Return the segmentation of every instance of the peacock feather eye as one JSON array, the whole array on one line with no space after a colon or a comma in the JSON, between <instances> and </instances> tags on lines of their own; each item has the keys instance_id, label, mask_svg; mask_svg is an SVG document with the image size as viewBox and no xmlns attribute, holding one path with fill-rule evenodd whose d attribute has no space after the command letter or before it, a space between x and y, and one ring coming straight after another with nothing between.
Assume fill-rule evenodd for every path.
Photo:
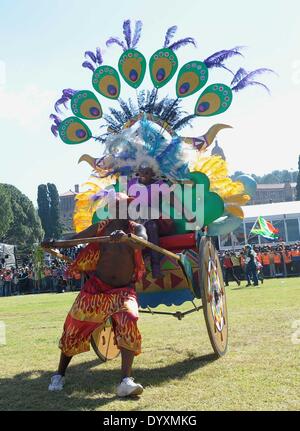
<instances>
[{"instance_id":1,"label":"peacock feather eye","mask_svg":"<svg viewBox=\"0 0 300 431\"><path fill-rule=\"evenodd\" d=\"M160 88L167 84L172 78L176 72L178 67L178 60L176 55L171 49L165 48L157 51L151 56L149 65L151 78L153 84L156 88Z\"/></svg>"},{"instance_id":2,"label":"peacock feather eye","mask_svg":"<svg viewBox=\"0 0 300 431\"><path fill-rule=\"evenodd\" d=\"M79 91L72 97L71 102L71 107L73 114L81 118L91 120L96 119L100 119L102 116L102 109L100 104L93 92L86 90L82 90L84 91Z\"/></svg>"},{"instance_id":3,"label":"peacock feather eye","mask_svg":"<svg viewBox=\"0 0 300 431\"><path fill-rule=\"evenodd\" d=\"M94 89L102 95L110 99L118 99L120 92L120 80L118 72L114 68L110 66L101 66L95 70L93 74L92 82Z\"/></svg>"},{"instance_id":4,"label":"peacock feather eye","mask_svg":"<svg viewBox=\"0 0 300 431\"><path fill-rule=\"evenodd\" d=\"M138 51L134 49L129 49L122 54L119 60L118 67L121 75L127 84L134 88L138 88L141 84L144 78L146 70L146 60L144 56Z\"/></svg>"},{"instance_id":5,"label":"peacock feather eye","mask_svg":"<svg viewBox=\"0 0 300 431\"><path fill-rule=\"evenodd\" d=\"M213 84L206 88L199 98L196 104L195 109L195 115L202 116L212 116L220 114L225 112L230 106L232 102L233 96L231 88L224 84Z\"/></svg>"},{"instance_id":6,"label":"peacock feather eye","mask_svg":"<svg viewBox=\"0 0 300 431\"><path fill-rule=\"evenodd\" d=\"M178 74L176 86L176 93L178 98L187 97L195 93L201 89L207 82L208 78L208 69L204 63L199 61L192 61L185 64L180 70Z\"/></svg>"},{"instance_id":7,"label":"peacock feather eye","mask_svg":"<svg viewBox=\"0 0 300 431\"><path fill-rule=\"evenodd\" d=\"M58 129L60 137L64 143L72 145L75 144L79 144L88 141L92 136L91 130L87 127L83 121L76 117L69 117L62 121Z\"/></svg>"}]
</instances>

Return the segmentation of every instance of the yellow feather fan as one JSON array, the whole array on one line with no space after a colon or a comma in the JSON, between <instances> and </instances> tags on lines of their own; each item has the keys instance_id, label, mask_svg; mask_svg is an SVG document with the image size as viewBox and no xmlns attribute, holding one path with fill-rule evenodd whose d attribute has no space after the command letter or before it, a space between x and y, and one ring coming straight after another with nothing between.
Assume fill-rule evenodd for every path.
<instances>
[{"instance_id":1,"label":"yellow feather fan","mask_svg":"<svg viewBox=\"0 0 300 431\"><path fill-rule=\"evenodd\" d=\"M104 189L108 186L113 182L111 178L104 178L90 177L89 181L88 181L81 186L89 188L85 191L80 193L76 196L75 208L73 218L73 222L75 230L78 233L92 225L92 218L94 213L99 207L101 205L102 199L95 201L92 200L92 196Z\"/></svg>"},{"instance_id":2,"label":"yellow feather fan","mask_svg":"<svg viewBox=\"0 0 300 431\"><path fill-rule=\"evenodd\" d=\"M245 192L244 185L240 182L235 182L229 177L227 163L219 156L204 156L198 153L196 159L190 163L190 170L203 173L207 175L210 181L210 190L216 192L223 199L226 204L231 204L235 206L245 205L251 198ZM242 210L238 208L237 213L241 214Z\"/></svg>"}]
</instances>

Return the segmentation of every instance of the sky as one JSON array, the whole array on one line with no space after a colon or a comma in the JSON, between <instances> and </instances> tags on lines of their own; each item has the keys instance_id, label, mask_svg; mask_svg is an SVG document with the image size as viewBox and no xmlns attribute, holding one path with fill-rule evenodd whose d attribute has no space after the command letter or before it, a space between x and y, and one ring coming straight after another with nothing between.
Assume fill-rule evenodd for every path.
<instances>
[{"instance_id":1,"label":"sky","mask_svg":"<svg viewBox=\"0 0 300 431\"><path fill-rule=\"evenodd\" d=\"M195 119L193 127L182 130L180 134L187 136L200 136L214 123L230 124L234 128L221 131L217 137L226 155L230 172L238 170L259 175L278 169L296 169L300 152L298 129L299 122L300 70L300 2L296 0L253 0L247 3L236 0L187 0L183 1L175 0L132 0L109 2L102 0L42 0L0 0L0 132L0 182L14 184L36 204L37 186L48 182L55 183L60 193L73 189L75 184L81 184L88 180L91 168L85 163L77 164L79 158L84 152L98 157L101 153L101 144L91 141L77 146L65 145L51 134L49 115L54 112L53 105L60 96L62 88L91 89L91 72L81 67L85 50L93 50L98 46L103 47L105 63L116 67L121 52L119 47L106 48L105 41L111 36L122 36L122 24L125 19L143 20L143 32L138 48L148 60L154 51L162 47L166 30L173 25L178 25L177 38L189 36L196 38L198 48L186 47L177 51L180 66L191 60L203 60L214 52L236 46L245 46L244 57L227 63L235 70L242 66L249 71L265 66L276 71L277 75L267 75L261 79L271 90L271 95L259 87L250 87L242 92L235 94L233 104L227 112L215 117ZM209 83L218 82L230 83L230 73L218 70L211 72ZM175 79L174 79L158 93L175 97ZM199 94L184 100L186 110L192 112ZM123 99L134 95L131 89L124 82L121 93ZM98 95L104 110L111 106L117 106L117 102L108 102ZM152 87L148 76L139 89ZM66 111L66 116L73 115Z\"/></svg>"}]
</instances>

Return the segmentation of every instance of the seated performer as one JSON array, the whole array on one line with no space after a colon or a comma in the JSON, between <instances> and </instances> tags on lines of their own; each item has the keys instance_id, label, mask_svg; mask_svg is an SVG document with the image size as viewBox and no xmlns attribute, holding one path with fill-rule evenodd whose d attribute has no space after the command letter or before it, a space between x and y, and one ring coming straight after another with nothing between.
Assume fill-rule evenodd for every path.
<instances>
[{"instance_id":1,"label":"seated performer","mask_svg":"<svg viewBox=\"0 0 300 431\"><path fill-rule=\"evenodd\" d=\"M52 377L49 387L50 392L63 390L65 373L73 355L90 350L90 339L93 331L104 324L108 318L112 318L115 332L116 342L121 352L122 364L122 379L117 388L117 395L121 397L140 394L144 391L142 386L134 382L131 375L134 356L141 353L141 336L137 326L138 314L138 306L134 283L142 277L144 269L143 261L140 247L129 242L121 242L123 237L128 233L133 233L143 239L147 239L145 228L141 225L125 219L118 219L118 203L123 199L129 200L128 196L122 193L116 193L116 219L103 221L93 225L73 237L75 239L105 236L110 236L111 241L107 243L95 243L87 246L89 258L93 252L96 259L95 271L86 282L74 303L66 319L62 336L59 345L62 351L57 373ZM71 268L76 268L87 254L85 248L79 255ZM51 242L42 244L51 248Z\"/></svg>"},{"instance_id":2,"label":"seated performer","mask_svg":"<svg viewBox=\"0 0 300 431\"><path fill-rule=\"evenodd\" d=\"M172 219L163 219L161 215L161 208L159 210L160 214L160 218L155 220L147 219L149 220L140 220L146 229L148 238L149 241L156 245L159 245L159 237L169 235L175 233L175 228L174 223ZM128 190L132 184L138 183L142 184L146 186L148 190L148 205L150 209L151 205L151 185L155 184L160 185L165 182L162 180L157 180L154 170L146 164L141 164L139 168L138 174L138 178L130 180L128 184ZM152 250L150 251L151 263L152 275L155 279L163 276L160 267L161 253ZM159 201L161 206L161 199L163 196L161 191L161 195Z\"/></svg>"}]
</instances>

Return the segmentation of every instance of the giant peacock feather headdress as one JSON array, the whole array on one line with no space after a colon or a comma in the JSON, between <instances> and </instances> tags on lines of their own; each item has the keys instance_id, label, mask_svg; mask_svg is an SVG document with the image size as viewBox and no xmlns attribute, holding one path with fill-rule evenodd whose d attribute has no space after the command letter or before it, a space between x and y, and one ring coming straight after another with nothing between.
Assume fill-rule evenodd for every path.
<instances>
[{"instance_id":1,"label":"giant peacock feather headdress","mask_svg":"<svg viewBox=\"0 0 300 431\"><path fill-rule=\"evenodd\" d=\"M100 96L109 99L113 104L105 114L97 95L91 89L77 90L69 88L63 90L61 96L55 104L55 113L49 117L54 121L51 129L55 136L59 135L64 144L80 144L92 139L99 143L101 157L95 158L85 154L79 160L88 162L93 167L93 185L89 184L92 191L78 196L77 216L81 207L80 221L84 220L82 208L91 213L95 210L94 202L91 198L101 187L105 188L119 175L133 176L141 163L148 163L158 176L162 175L172 181L187 178L192 170L206 174L210 180L210 189L217 192L228 206L235 207L249 200L241 183L234 183L229 179L225 163L216 157L208 157L205 153L219 131L230 126L218 123L200 137L192 137L180 136L177 132L197 119L219 115L227 111L233 102L234 94L249 86L258 85L268 90L267 86L254 78L272 70L264 68L249 72L240 67L235 75L225 62L233 57L243 57L242 47L238 46L231 49L219 51L202 60L197 59L187 62L178 71L179 61L175 51L187 45L197 46L192 36L173 41L178 26L172 26L167 30L162 47L155 51L148 61L148 67L153 88L138 90L143 83L147 70L147 60L137 47L141 37L142 23L137 20L134 27L129 19L123 22L123 38L111 37L105 42L108 47L115 44L122 49L118 62L118 69L104 63L102 50L98 48L94 51L86 51L82 66L92 71L91 86ZM229 77L226 83L214 82L208 84L210 72L214 68L225 69ZM176 96L159 98L159 90L172 82L176 74L175 92ZM182 110L182 100L198 93L193 113ZM105 133L94 135L85 121L100 121ZM136 90L136 100L120 98L121 92L126 90L127 85ZM70 108L73 115L62 119L62 106L66 110ZM241 212L236 208L231 208L231 212L241 217ZM76 223L77 230L85 227L83 223ZM229 200L233 196L232 204Z\"/></svg>"}]
</instances>

